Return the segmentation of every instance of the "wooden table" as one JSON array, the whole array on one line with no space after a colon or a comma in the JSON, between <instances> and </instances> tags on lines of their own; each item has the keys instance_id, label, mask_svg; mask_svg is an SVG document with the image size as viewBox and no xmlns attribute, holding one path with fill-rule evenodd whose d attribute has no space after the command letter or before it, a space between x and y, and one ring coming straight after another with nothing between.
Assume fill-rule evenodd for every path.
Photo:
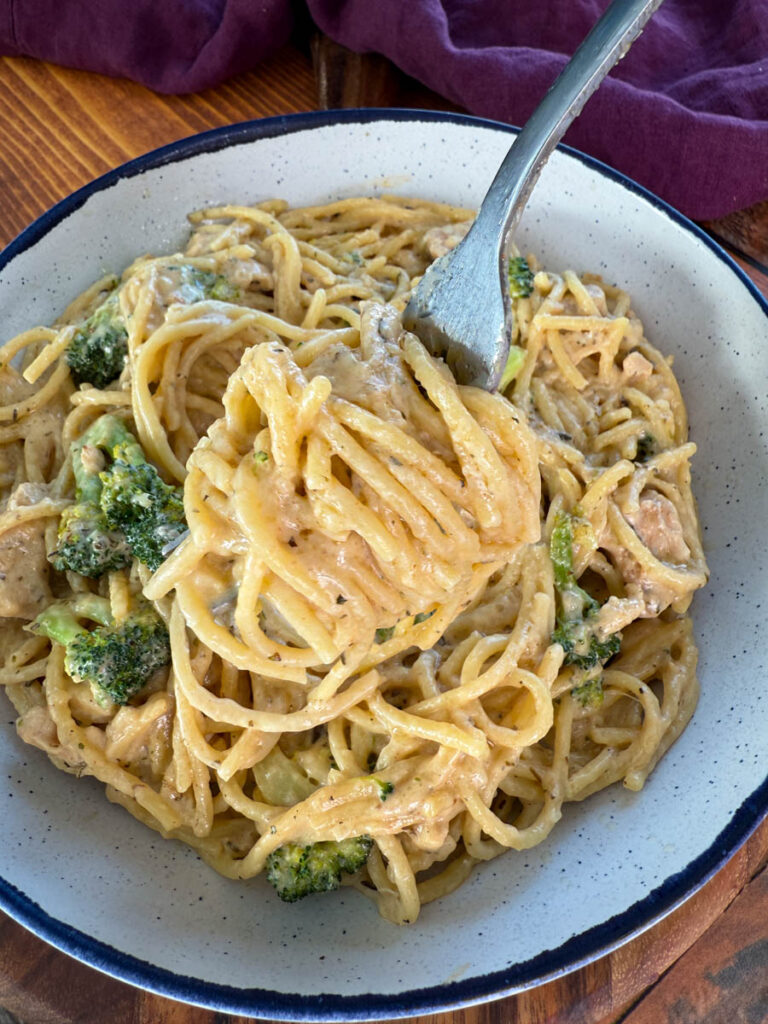
<instances>
[{"instance_id":1,"label":"wooden table","mask_svg":"<svg viewBox=\"0 0 768 1024\"><path fill-rule=\"evenodd\" d=\"M99 174L150 149L207 128L258 117L308 110L321 105L399 105L456 108L399 75L381 58L358 58L323 39L314 48L318 85L309 54L291 46L256 70L199 95L163 98L133 84L18 58L0 59L0 244L4 245L50 205ZM768 856L768 823L764 822L731 861L699 892L665 920L618 951L570 975L526 993L482 1007L421 1019L421 1024L615 1024L620 1020L627 1024L735 1024L768 1020L766 953L768 946L768 871L760 872ZM213 1013L163 999L113 980L57 952L0 913L0 1024L20 1019L26 1024L240 1024L247 1019ZM708 227L742 251L734 254L763 292L768 295L768 202Z\"/></svg>"}]
</instances>

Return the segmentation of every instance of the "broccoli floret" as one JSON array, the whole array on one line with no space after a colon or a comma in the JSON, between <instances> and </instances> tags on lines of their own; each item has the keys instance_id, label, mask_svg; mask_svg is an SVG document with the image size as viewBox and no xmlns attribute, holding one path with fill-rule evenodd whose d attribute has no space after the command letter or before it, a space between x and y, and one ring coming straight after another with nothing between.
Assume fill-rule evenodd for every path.
<instances>
[{"instance_id":1,"label":"broccoli floret","mask_svg":"<svg viewBox=\"0 0 768 1024\"><path fill-rule=\"evenodd\" d=\"M552 643L559 643L565 653L563 665L574 665L581 669L593 669L600 665L605 665L608 659L621 650L622 638L615 633L603 640L599 640L593 631L595 627L590 624L588 617L580 621L560 623L552 635Z\"/></svg>"},{"instance_id":2,"label":"broccoli floret","mask_svg":"<svg viewBox=\"0 0 768 1024\"><path fill-rule=\"evenodd\" d=\"M601 706L604 696L602 677L587 680L585 683L571 689L571 694L584 708L595 708Z\"/></svg>"},{"instance_id":3,"label":"broccoli floret","mask_svg":"<svg viewBox=\"0 0 768 1024\"><path fill-rule=\"evenodd\" d=\"M508 274L510 297L514 299L526 297L530 295L533 289L533 284L534 276L525 258L519 256L510 258L508 265Z\"/></svg>"},{"instance_id":4,"label":"broccoli floret","mask_svg":"<svg viewBox=\"0 0 768 1024\"><path fill-rule=\"evenodd\" d=\"M131 549L121 531L110 530L103 512L98 505L88 502L83 502L74 505L65 510L60 520L56 550L51 553L50 561L58 571L70 570L89 578L95 578L129 565L131 560Z\"/></svg>"},{"instance_id":5,"label":"broccoli floret","mask_svg":"<svg viewBox=\"0 0 768 1024\"><path fill-rule=\"evenodd\" d=\"M165 484L153 466L146 461L142 448L121 420L111 415L104 415L95 421L71 450L76 488L76 503L61 516L57 549L51 556L51 561L58 570L70 569L92 578L129 564L132 555L155 571L163 561L168 547L186 531L181 488Z\"/></svg>"},{"instance_id":6,"label":"broccoli floret","mask_svg":"<svg viewBox=\"0 0 768 1024\"><path fill-rule=\"evenodd\" d=\"M140 448L138 456L130 445L116 448L116 457L109 470L101 474L102 483L101 506L110 525L123 533L135 557L154 571L163 563L169 548L187 529L181 488L166 484L152 465L146 462Z\"/></svg>"},{"instance_id":7,"label":"broccoli floret","mask_svg":"<svg viewBox=\"0 0 768 1024\"><path fill-rule=\"evenodd\" d=\"M102 490L101 474L105 461L102 452L109 449L109 444L124 436L131 437L122 422L111 416L99 418L72 448L72 463L75 480L75 504L66 509L60 520L56 550L51 553L50 560L58 571L71 570L91 579L131 564L131 551L124 534L109 524L100 503Z\"/></svg>"},{"instance_id":8,"label":"broccoli floret","mask_svg":"<svg viewBox=\"0 0 768 1024\"><path fill-rule=\"evenodd\" d=\"M552 635L552 641L561 645L565 652L564 664L576 666L581 669L588 670L603 664L620 650L621 642L619 634L612 634L602 641L594 634L594 625L590 623L590 612L585 612L585 618L565 621L560 620Z\"/></svg>"},{"instance_id":9,"label":"broccoli floret","mask_svg":"<svg viewBox=\"0 0 768 1024\"><path fill-rule=\"evenodd\" d=\"M113 623L108 600L88 594L71 602L59 602L48 607L30 626L31 631L44 635L65 647L65 669L74 680L90 682L97 700L107 699L122 705L143 688L155 671L170 662L171 656L168 632L164 622L149 605L142 605L119 623ZM82 618L99 624L90 630L80 622Z\"/></svg>"},{"instance_id":10,"label":"broccoli floret","mask_svg":"<svg viewBox=\"0 0 768 1024\"><path fill-rule=\"evenodd\" d=\"M373 846L372 838L364 835L340 841L323 841L308 845L288 843L269 854L266 864L267 878L276 890L279 897L286 902L294 902L313 893L331 891L339 887L342 873L355 873L364 865Z\"/></svg>"},{"instance_id":11,"label":"broccoli floret","mask_svg":"<svg viewBox=\"0 0 768 1024\"><path fill-rule=\"evenodd\" d=\"M394 784L390 781L381 780L377 778L373 778L372 780L378 788L379 792L379 799L383 802L387 800L389 796L393 793L395 788Z\"/></svg>"},{"instance_id":12,"label":"broccoli floret","mask_svg":"<svg viewBox=\"0 0 768 1024\"><path fill-rule=\"evenodd\" d=\"M190 265L185 264L179 267L181 283L178 293L184 302L189 304L209 299L226 302L236 302L240 297L240 290L223 275L219 274Z\"/></svg>"},{"instance_id":13,"label":"broccoli floret","mask_svg":"<svg viewBox=\"0 0 768 1024\"><path fill-rule=\"evenodd\" d=\"M620 634L613 634L602 640L597 634L596 617L600 607L599 603L577 584L573 571L573 532L574 518L571 514L560 512L556 518L550 541L550 553L558 599L557 625L552 635L552 642L560 644L565 652L564 664L573 665L585 671L593 670L604 663L619 651L621 642Z\"/></svg>"},{"instance_id":14,"label":"broccoli floret","mask_svg":"<svg viewBox=\"0 0 768 1024\"><path fill-rule=\"evenodd\" d=\"M89 383L100 390L121 375L127 356L127 331L119 310L117 292L113 292L94 312L76 332L67 351L67 362L75 385Z\"/></svg>"},{"instance_id":15,"label":"broccoli floret","mask_svg":"<svg viewBox=\"0 0 768 1024\"><path fill-rule=\"evenodd\" d=\"M657 453L657 443L655 438L651 434L647 432L639 438L636 445L636 453L633 461L639 463L645 463Z\"/></svg>"}]
</instances>

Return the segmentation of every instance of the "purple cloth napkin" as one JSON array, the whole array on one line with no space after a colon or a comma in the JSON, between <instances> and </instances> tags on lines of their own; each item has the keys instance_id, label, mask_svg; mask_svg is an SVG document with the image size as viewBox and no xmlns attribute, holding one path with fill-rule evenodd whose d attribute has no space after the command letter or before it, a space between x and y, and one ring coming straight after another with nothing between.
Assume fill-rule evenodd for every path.
<instances>
[{"instance_id":1,"label":"purple cloth napkin","mask_svg":"<svg viewBox=\"0 0 768 1024\"><path fill-rule=\"evenodd\" d=\"M623 62L609 75L564 140L631 176L695 219L713 218L768 198L768 0L667 0ZM608 0L396 0L307 0L310 12L321 30L353 50L382 52L406 72L475 114L522 124L606 5ZM161 92L196 92L257 64L287 41L293 20L293 0L89 0L0 0L0 53L32 55L67 65L133 78Z\"/></svg>"},{"instance_id":2,"label":"purple cloth napkin","mask_svg":"<svg viewBox=\"0 0 768 1024\"><path fill-rule=\"evenodd\" d=\"M714 218L768 198L768 0L666 0L624 60L610 73L563 140L631 176L694 219ZM383 4L360 0L309 0L318 27L354 51L380 51L411 76L476 114L521 125L526 119L606 6L606 0L388 0Z\"/></svg>"},{"instance_id":3,"label":"purple cloth napkin","mask_svg":"<svg viewBox=\"0 0 768 1024\"><path fill-rule=\"evenodd\" d=\"M291 0L0 0L0 55L28 55L63 65L136 80L156 91L167 93L198 92L255 66L287 42L293 23Z\"/></svg>"}]
</instances>

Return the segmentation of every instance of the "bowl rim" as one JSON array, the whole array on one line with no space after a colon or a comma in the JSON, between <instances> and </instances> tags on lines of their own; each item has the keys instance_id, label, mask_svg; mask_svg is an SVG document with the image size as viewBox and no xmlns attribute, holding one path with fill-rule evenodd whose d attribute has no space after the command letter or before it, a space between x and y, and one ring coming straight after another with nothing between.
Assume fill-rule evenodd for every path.
<instances>
[{"instance_id":1,"label":"bowl rim","mask_svg":"<svg viewBox=\"0 0 768 1024\"><path fill-rule=\"evenodd\" d=\"M224 1012L295 1021L350 1021L402 1017L449 1011L508 996L544 983L586 966L655 925L705 885L744 843L768 814L768 777L745 800L712 844L686 866L620 913L566 941L558 947L504 969L460 980L391 994L342 995L325 993L309 996L260 988L245 988L197 979L157 966L96 939L54 917L8 881L0 876L0 908L37 936L84 963L115 978L166 997ZM354 108L281 115L218 127L160 146L107 172L74 191L38 217L0 252L0 273L17 256L34 246L54 227L85 204L92 195L128 178L200 155L252 142L333 125L384 122L441 122L517 134L519 127L467 114L404 108ZM704 245L733 272L768 318L768 301L734 260L703 229L636 181L577 149L561 144L557 148L648 202Z\"/></svg>"}]
</instances>

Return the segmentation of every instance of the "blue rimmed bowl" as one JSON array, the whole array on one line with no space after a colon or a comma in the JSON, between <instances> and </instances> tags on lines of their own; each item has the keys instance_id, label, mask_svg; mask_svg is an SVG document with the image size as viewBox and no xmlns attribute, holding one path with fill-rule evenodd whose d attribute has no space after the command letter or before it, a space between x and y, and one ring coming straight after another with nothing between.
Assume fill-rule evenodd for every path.
<instances>
[{"instance_id":1,"label":"blue rimmed bowl","mask_svg":"<svg viewBox=\"0 0 768 1024\"><path fill-rule=\"evenodd\" d=\"M62 774L16 738L10 703L0 724L0 815L0 905L17 920L67 953L128 982L213 1009L277 1019L356 1020L435 1012L509 994L584 965L652 925L704 884L756 827L768 807L768 701L762 632L768 600L765 531L768 458L764 429L768 391L768 306L751 283L705 234L658 199L598 162L561 147L550 159L524 217L517 240L552 269L594 270L629 290L651 340L673 356L699 450L693 465L712 582L693 602L703 696L692 722L638 795L615 787L567 810L551 837L535 850L509 854L480 868L459 892L424 909L416 925L401 930L380 920L373 906L349 890L286 907L261 879L237 884L214 875L190 850L158 838L105 799L99 783ZM0 341L31 325L51 321L72 297L107 270L119 271L139 253L172 251L184 243L186 212L204 205L282 197L297 205L359 194L393 192L477 206L514 134L508 126L456 115L374 109L281 117L212 131L150 153L92 182L41 217L0 255Z\"/></svg>"}]
</instances>

